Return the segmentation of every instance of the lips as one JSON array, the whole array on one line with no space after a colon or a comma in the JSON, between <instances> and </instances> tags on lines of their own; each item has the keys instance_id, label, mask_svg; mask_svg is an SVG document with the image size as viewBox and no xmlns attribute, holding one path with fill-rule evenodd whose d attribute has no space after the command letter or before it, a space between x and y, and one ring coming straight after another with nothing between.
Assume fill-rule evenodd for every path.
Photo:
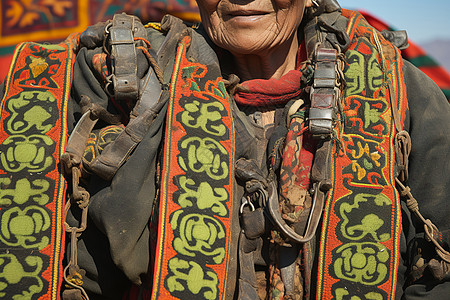
<instances>
[{"instance_id":1,"label":"lips","mask_svg":"<svg viewBox=\"0 0 450 300\"><path fill-rule=\"evenodd\" d=\"M233 11L228 13L228 15L233 16L251 16L262 15L269 14L269 12L260 11L252 10L239 10L237 11Z\"/></svg>"},{"instance_id":2,"label":"lips","mask_svg":"<svg viewBox=\"0 0 450 300\"><path fill-rule=\"evenodd\" d=\"M238 22L244 24L252 24L257 21L270 14L270 12L258 10L238 9L240 10L234 10L230 11L225 14L224 15L224 21L231 20L229 21Z\"/></svg>"}]
</instances>

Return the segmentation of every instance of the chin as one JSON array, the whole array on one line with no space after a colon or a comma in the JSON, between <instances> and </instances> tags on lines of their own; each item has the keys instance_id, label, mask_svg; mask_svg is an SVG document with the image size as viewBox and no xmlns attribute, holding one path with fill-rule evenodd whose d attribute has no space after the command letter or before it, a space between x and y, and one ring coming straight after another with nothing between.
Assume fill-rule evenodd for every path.
<instances>
[{"instance_id":1,"label":"chin","mask_svg":"<svg viewBox=\"0 0 450 300\"><path fill-rule=\"evenodd\" d=\"M264 52L268 50L268 48L266 47L261 47L257 46L251 47L252 46L247 46L245 47L240 47L228 48L227 50L231 52L234 55L260 55Z\"/></svg>"},{"instance_id":2,"label":"chin","mask_svg":"<svg viewBox=\"0 0 450 300\"><path fill-rule=\"evenodd\" d=\"M216 43L220 46L235 55L257 55L268 51L275 46L275 39L265 38L261 40L261 35L257 37L251 37L245 36L238 39L233 39L233 41L225 41L221 43Z\"/></svg>"}]
</instances>

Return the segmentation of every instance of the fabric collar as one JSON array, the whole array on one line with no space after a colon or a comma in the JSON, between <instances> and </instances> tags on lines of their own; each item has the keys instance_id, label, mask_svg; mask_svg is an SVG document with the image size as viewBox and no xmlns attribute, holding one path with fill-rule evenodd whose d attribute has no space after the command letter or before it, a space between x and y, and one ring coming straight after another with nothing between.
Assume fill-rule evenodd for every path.
<instances>
[{"instance_id":1,"label":"fabric collar","mask_svg":"<svg viewBox=\"0 0 450 300\"><path fill-rule=\"evenodd\" d=\"M289 101L298 97L303 91L301 80L303 74L300 70L299 63L297 63L297 69L290 71L279 79L256 79L245 81L237 85L234 95L234 98L237 103L241 105L258 107L261 106L275 106L285 104ZM304 43L303 41L299 48L298 53L297 62L302 62L306 60L306 53Z\"/></svg>"}]
</instances>

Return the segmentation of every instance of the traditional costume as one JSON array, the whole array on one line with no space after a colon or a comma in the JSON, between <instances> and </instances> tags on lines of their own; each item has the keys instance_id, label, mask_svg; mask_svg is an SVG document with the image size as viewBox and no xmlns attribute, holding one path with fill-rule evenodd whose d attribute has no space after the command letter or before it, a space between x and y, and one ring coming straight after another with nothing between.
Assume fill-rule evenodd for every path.
<instances>
[{"instance_id":1,"label":"traditional costume","mask_svg":"<svg viewBox=\"0 0 450 300\"><path fill-rule=\"evenodd\" d=\"M55 299L62 293L63 299L122 299L178 298L183 299L310 299L359 299L430 298L443 299L450 291L448 242L450 233L446 200L450 188L449 165L445 157L450 141L450 105L434 83L400 56L398 48L404 46L404 35L374 30L358 13L341 9L335 1L321 1L320 8L312 9L302 24L297 69L278 79L241 81L233 74L231 54L211 44L201 26L184 24L181 20L168 16L159 24L142 25L135 17L117 15L112 22L96 25L58 45L22 44L17 48L7 81L0 91L3 96L0 129L0 212L1 216L0 295L13 299L21 297Z\"/></svg>"}]
</instances>

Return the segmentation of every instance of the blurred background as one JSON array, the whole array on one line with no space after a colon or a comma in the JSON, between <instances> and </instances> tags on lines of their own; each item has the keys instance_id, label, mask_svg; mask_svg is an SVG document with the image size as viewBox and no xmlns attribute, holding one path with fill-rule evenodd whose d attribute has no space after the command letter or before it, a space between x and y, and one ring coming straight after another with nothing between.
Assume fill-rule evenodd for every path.
<instances>
[{"instance_id":1,"label":"blurred background","mask_svg":"<svg viewBox=\"0 0 450 300\"><path fill-rule=\"evenodd\" d=\"M73 32L81 32L89 25L112 18L115 13L124 11L139 16L144 22L157 21L167 12L187 20L194 21L199 21L195 0L0 0L0 83L5 78L16 45L22 41L49 42L54 43L60 41ZM450 42L450 19L447 15L450 11L450 0L425 1L421 0L338 0L342 7L361 11L372 25L379 30L386 29L406 29L410 38L410 48L403 55L431 77L443 90L446 95L450 100Z\"/></svg>"},{"instance_id":2,"label":"blurred background","mask_svg":"<svg viewBox=\"0 0 450 300\"><path fill-rule=\"evenodd\" d=\"M440 63L446 70L450 71L450 0L435 0L431 1L415 0L338 0L342 7L353 9L361 10L369 13L388 24L396 29L403 29L407 30L409 38L423 48L426 52Z\"/></svg>"}]
</instances>

